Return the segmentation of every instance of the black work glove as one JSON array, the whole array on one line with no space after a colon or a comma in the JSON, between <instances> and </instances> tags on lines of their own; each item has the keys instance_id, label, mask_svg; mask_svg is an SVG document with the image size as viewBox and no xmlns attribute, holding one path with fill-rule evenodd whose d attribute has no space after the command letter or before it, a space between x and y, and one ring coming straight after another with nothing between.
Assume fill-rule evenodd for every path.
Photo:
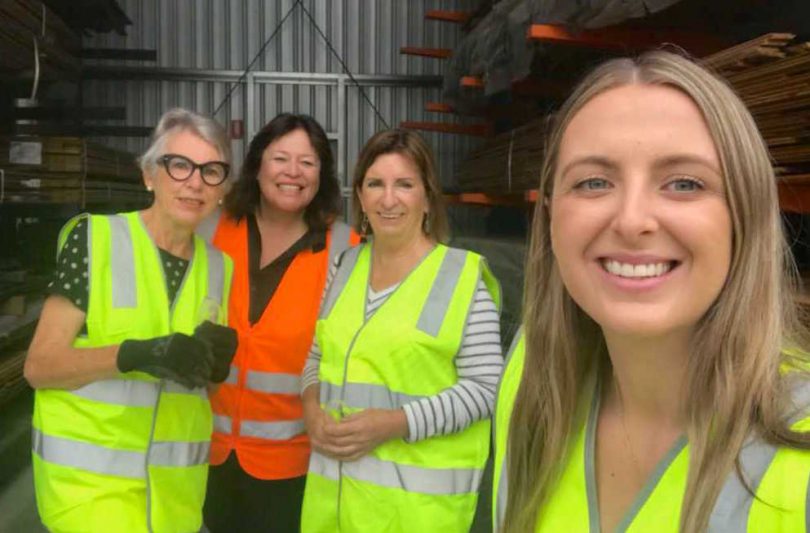
<instances>
[{"instance_id":1,"label":"black work glove","mask_svg":"<svg viewBox=\"0 0 810 533\"><path fill-rule=\"evenodd\" d=\"M210 321L206 320L195 329L194 338L205 342L211 349L214 359L211 377L212 383L221 383L226 380L229 374L231 362L235 355L238 344L238 336L236 330L232 328L215 324Z\"/></svg>"},{"instance_id":2,"label":"black work glove","mask_svg":"<svg viewBox=\"0 0 810 533\"><path fill-rule=\"evenodd\" d=\"M175 333L167 336L143 340L125 340L120 346L117 357L117 367L122 372L137 370L147 373L159 378L169 379L190 388L205 386L210 378L214 360L212 350L208 344L190 336L180 333Z\"/></svg>"}]
</instances>

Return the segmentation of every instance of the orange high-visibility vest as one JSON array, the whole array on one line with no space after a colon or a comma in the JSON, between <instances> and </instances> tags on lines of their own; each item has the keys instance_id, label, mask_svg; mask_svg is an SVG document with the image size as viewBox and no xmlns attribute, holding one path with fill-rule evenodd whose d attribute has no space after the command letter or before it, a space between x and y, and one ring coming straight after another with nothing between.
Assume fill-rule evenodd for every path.
<instances>
[{"instance_id":1,"label":"orange high-visibility vest","mask_svg":"<svg viewBox=\"0 0 810 533\"><path fill-rule=\"evenodd\" d=\"M250 296L247 219L237 223L226 215L221 215L212 242L234 260L234 271L229 310L229 325L238 331L239 344L228 378L211 397L214 420L210 464L222 464L234 450L242 469L257 479L285 479L305 475L308 466L310 447L305 431L300 393L302 370L312 342L321 298L330 264L334 257L359 239L344 223L334 223L327 233L326 246L322 251L303 250L297 254L283 276L276 290L258 322L251 326L249 318Z\"/></svg>"}]
</instances>

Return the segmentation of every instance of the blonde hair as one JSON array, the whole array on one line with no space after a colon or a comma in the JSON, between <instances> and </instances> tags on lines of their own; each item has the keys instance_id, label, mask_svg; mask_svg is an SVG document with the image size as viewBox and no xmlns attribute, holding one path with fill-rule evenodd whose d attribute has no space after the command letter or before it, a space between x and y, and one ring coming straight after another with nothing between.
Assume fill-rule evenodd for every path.
<instances>
[{"instance_id":1,"label":"blonde hair","mask_svg":"<svg viewBox=\"0 0 810 533\"><path fill-rule=\"evenodd\" d=\"M429 144L416 132L403 129L392 129L379 132L368 140L359 154L354 173L353 186L352 216L354 228L359 234L363 232L363 219L364 215L359 198L359 192L368 169L373 165L377 158L385 154L396 153L408 158L418 169L426 192L429 210L423 222L423 232L436 242L445 243L449 240L449 226L441 186L435 167L435 158ZM373 230L369 227L365 233L371 234Z\"/></svg>"},{"instance_id":2,"label":"blonde hair","mask_svg":"<svg viewBox=\"0 0 810 533\"><path fill-rule=\"evenodd\" d=\"M653 51L634 59L615 59L602 64L579 84L557 115L549 137L540 179L540 194L548 199L552 195L560 142L570 121L587 102L607 90L629 84L669 85L689 96L702 112L719 154L733 230L731 265L725 285L696 328L688 364L684 402L690 451L688 480L681 513L680 531L704 531L716 499L728 473L739 469L738 456L745 439L753 433L774 444L810 448L810 435L792 432L786 419L789 405L787 380L780 372L780 364L801 365L785 353L785 347L805 346L791 294L795 284L795 269L782 233L775 179L765 144L744 104L724 82L690 60L668 52ZM576 426L579 393L588 374L607 361L607 353L600 327L576 305L563 285L551 247L549 206L537 201L528 251L524 297L525 367L512 414L508 450L508 495L504 531L519 532L534 530L538 512L558 478Z\"/></svg>"}]
</instances>

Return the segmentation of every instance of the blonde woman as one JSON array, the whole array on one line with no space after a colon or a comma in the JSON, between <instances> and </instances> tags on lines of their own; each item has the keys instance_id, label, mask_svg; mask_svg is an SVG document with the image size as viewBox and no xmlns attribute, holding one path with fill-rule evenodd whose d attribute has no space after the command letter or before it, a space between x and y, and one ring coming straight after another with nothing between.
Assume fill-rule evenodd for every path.
<instances>
[{"instance_id":1,"label":"blonde woman","mask_svg":"<svg viewBox=\"0 0 810 533\"><path fill-rule=\"evenodd\" d=\"M499 531L805 531L810 455L809 387L795 321L789 281L790 263L781 231L774 176L762 138L741 100L721 81L691 61L665 52L651 52L635 60L617 59L602 65L581 83L558 114L549 142L539 187L542 197L534 216L526 279L524 334L516 339L499 390L496 417L495 527Z\"/></svg>"}]
</instances>

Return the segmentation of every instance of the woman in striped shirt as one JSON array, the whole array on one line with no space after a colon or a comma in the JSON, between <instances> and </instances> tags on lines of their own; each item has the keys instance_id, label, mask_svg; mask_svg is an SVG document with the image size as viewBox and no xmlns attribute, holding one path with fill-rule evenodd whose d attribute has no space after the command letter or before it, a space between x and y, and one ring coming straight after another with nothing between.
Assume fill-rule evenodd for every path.
<instances>
[{"instance_id":1,"label":"woman in striped shirt","mask_svg":"<svg viewBox=\"0 0 810 533\"><path fill-rule=\"evenodd\" d=\"M366 530L393 531L432 530L467 531L472 520L480 476L488 454L490 418L502 362L498 314L499 288L483 258L471 252L446 247L447 224L431 151L421 137L410 131L392 130L374 135L361 152L355 173L353 212L357 229L368 237L368 242L341 255L331 271L314 340L303 376L305 422L313 447L302 519L302 531Z\"/></svg>"}]
</instances>

